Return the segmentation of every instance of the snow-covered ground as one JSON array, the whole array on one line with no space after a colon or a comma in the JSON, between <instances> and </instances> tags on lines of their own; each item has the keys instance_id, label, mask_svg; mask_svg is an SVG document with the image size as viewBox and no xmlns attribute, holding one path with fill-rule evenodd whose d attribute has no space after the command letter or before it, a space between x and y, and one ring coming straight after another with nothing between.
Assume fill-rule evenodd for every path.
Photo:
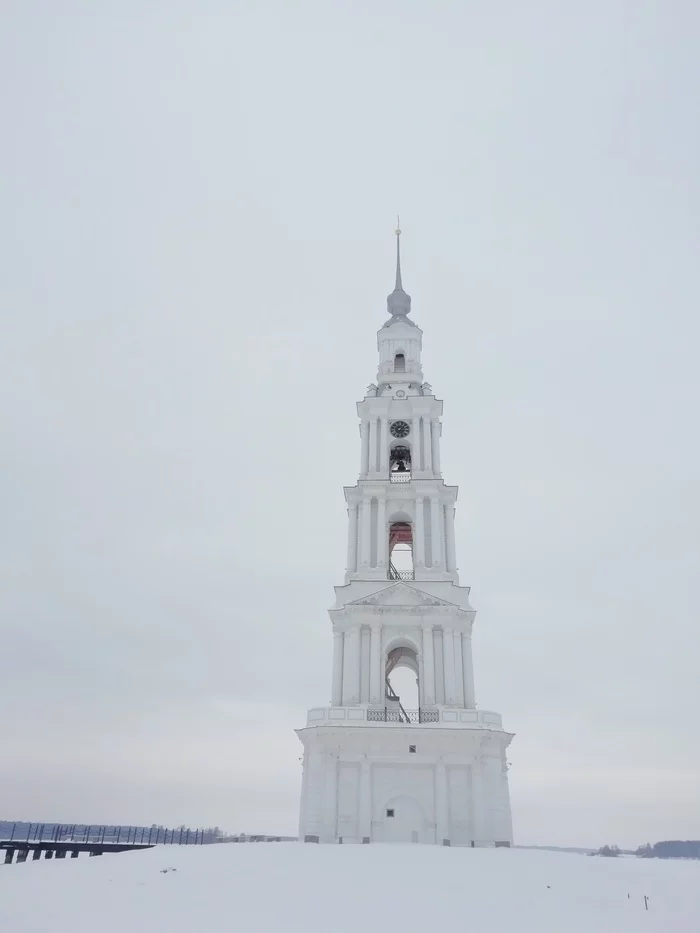
<instances>
[{"instance_id":1,"label":"snow-covered ground","mask_svg":"<svg viewBox=\"0 0 700 933\"><path fill-rule=\"evenodd\" d=\"M291 843L261 843L159 848L138 852L0 866L0 933L186 933L277 933L414 933L434 933L435 929L463 933L698 933L700 929L700 862L594 858L580 855L527 850L442 848L425 846L325 846ZM649 911L644 911L644 895L649 897Z\"/></svg>"}]
</instances>

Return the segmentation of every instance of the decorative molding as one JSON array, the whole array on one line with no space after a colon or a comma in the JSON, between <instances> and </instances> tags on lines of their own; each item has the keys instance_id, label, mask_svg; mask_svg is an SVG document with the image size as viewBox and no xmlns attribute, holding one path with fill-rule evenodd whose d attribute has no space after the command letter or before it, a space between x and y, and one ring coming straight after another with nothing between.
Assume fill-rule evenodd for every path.
<instances>
[{"instance_id":1,"label":"decorative molding","mask_svg":"<svg viewBox=\"0 0 700 933\"><path fill-rule=\"evenodd\" d=\"M377 592L350 602L344 606L348 609L360 606L365 606L393 608L404 610L411 607L447 608L452 611L467 611L462 609L456 604L427 593L416 586L401 582L389 584ZM406 599L402 602L393 601L398 593Z\"/></svg>"}]
</instances>

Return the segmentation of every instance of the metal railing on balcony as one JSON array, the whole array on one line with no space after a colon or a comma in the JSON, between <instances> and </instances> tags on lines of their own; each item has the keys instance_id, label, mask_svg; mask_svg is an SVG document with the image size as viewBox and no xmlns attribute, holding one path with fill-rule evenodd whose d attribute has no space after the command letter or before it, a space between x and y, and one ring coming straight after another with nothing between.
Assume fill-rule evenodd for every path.
<instances>
[{"instance_id":1,"label":"metal railing on balcony","mask_svg":"<svg viewBox=\"0 0 700 933\"><path fill-rule=\"evenodd\" d=\"M411 481L411 471L393 471L389 473L390 477L390 483L407 483Z\"/></svg>"},{"instance_id":2,"label":"metal railing on balcony","mask_svg":"<svg viewBox=\"0 0 700 933\"><path fill-rule=\"evenodd\" d=\"M414 724L431 723L435 723L439 722L439 710L409 710L382 708L384 709L367 709L367 721L374 722L400 722Z\"/></svg>"},{"instance_id":3,"label":"metal railing on balcony","mask_svg":"<svg viewBox=\"0 0 700 933\"><path fill-rule=\"evenodd\" d=\"M411 581L414 580L414 571L401 571L397 570L393 563L390 563L388 570L388 579L393 580Z\"/></svg>"}]
</instances>

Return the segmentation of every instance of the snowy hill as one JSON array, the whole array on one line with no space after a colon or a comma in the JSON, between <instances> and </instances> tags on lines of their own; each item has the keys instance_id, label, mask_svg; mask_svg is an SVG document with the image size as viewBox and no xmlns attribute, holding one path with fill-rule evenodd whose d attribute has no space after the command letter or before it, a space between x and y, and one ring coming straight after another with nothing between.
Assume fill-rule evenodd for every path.
<instances>
[{"instance_id":1,"label":"snowy hill","mask_svg":"<svg viewBox=\"0 0 700 933\"><path fill-rule=\"evenodd\" d=\"M441 929L472 933L697 933L700 929L700 863L685 861L666 862L628 858L608 859L530 850L441 848L425 846L321 846L290 843L164 847L144 851L73 860L0 865L0 932L5 933L158 933L230 933L236 929L250 933L359 933L413 933ZM650 896L648 913L644 907L644 894Z\"/></svg>"}]
</instances>

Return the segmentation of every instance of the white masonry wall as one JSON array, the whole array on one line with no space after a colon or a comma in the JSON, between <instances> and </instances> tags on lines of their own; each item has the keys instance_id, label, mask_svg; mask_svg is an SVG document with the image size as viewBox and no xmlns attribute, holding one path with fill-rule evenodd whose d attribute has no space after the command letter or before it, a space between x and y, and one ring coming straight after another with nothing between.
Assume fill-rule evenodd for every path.
<instances>
[{"instance_id":1,"label":"white masonry wall","mask_svg":"<svg viewBox=\"0 0 700 933\"><path fill-rule=\"evenodd\" d=\"M437 729L382 726L362 729L324 728L298 730L305 747L305 785L300 825L300 838L324 843L405 842L482 847L513 843L506 775L505 749L511 737L504 733L461 730L446 734Z\"/></svg>"}]
</instances>

